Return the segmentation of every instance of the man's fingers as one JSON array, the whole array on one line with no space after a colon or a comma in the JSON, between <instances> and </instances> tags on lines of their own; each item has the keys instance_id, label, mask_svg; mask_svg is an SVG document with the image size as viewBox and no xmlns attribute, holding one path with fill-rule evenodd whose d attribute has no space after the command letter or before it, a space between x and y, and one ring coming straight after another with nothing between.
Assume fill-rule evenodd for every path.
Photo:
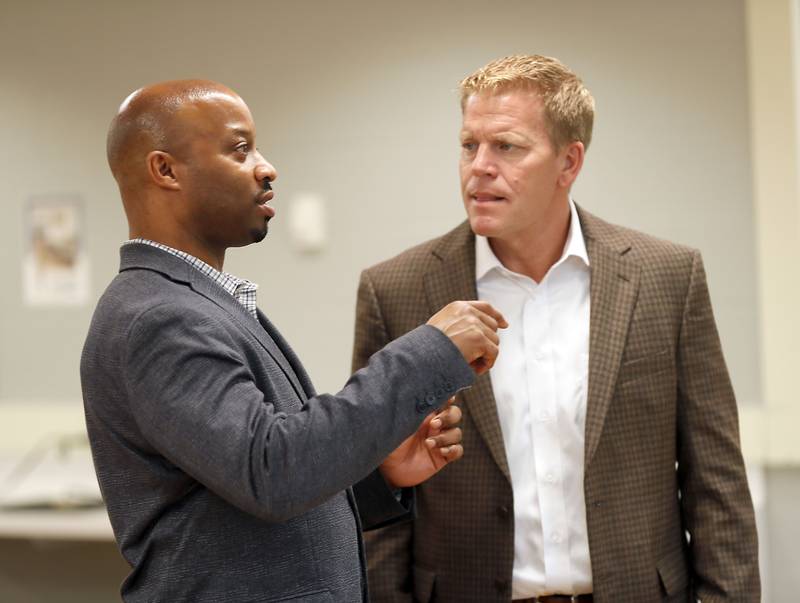
<instances>
[{"instance_id":1,"label":"man's fingers","mask_svg":"<svg viewBox=\"0 0 800 603\"><path fill-rule=\"evenodd\" d=\"M482 357L472 361L469 365L477 375L481 375L490 369L487 366L485 362Z\"/></svg>"},{"instance_id":2,"label":"man's fingers","mask_svg":"<svg viewBox=\"0 0 800 603\"><path fill-rule=\"evenodd\" d=\"M470 366L478 376L490 370L493 366L499 352L499 346L495 345L490 342L486 342L484 349L483 354L470 362Z\"/></svg>"},{"instance_id":3,"label":"man's fingers","mask_svg":"<svg viewBox=\"0 0 800 603\"><path fill-rule=\"evenodd\" d=\"M432 427L434 421L438 421L437 426L441 428L446 429L455 426L461 421L462 413L460 407L452 405L453 397L448 402L446 408L434 417L432 423Z\"/></svg>"},{"instance_id":4,"label":"man's fingers","mask_svg":"<svg viewBox=\"0 0 800 603\"><path fill-rule=\"evenodd\" d=\"M451 428L436 436L427 438L425 443L428 448L438 447L439 448L446 447L458 444L462 441L463 435L460 428Z\"/></svg>"},{"instance_id":5,"label":"man's fingers","mask_svg":"<svg viewBox=\"0 0 800 603\"><path fill-rule=\"evenodd\" d=\"M488 362L490 369L492 364L493 365L499 349L500 340L497 332L488 328L485 324L481 323L481 333L484 338L483 345L481 349L483 353L482 357Z\"/></svg>"},{"instance_id":6,"label":"man's fingers","mask_svg":"<svg viewBox=\"0 0 800 603\"><path fill-rule=\"evenodd\" d=\"M502 315L487 302L477 301L457 301L449 304L430 318L428 324L441 330L456 346L477 374L481 374L493 367L500 341L496 328L508 326Z\"/></svg>"},{"instance_id":7,"label":"man's fingers","mask_svg":"<svg viewBox=\"0 0 800 603\"><path fill-rule=\"evenodd\" d=\"M482 311L476 307L469 303L466 304L465 316L476 318L492 330L496 331L499 325L498 321L491 315Z\"/></svg>"},{"instance_id":8,"label":"man's fingers","mask_svg":"<svg viewBox=\"0 0 800 603\"><path fill-rule=\"evenodd\" d=\"M504 328L508 326L506 321L502 314L487 302L478 300L462 301L451 302L430 318L428 324L436 327L445 332L452 326L453 322L457 322L459 318L470 315L474 316L484 322L495 331L498 328Z\"/></svg>"},{"instance_id":9,"label":"man's fingers","mask_svg":"<svg viewBox=\"0 0 800 603\"><path fill-rule=\"evenodd\" d=\"M504 328L507 324L502 314L487 302L474 301L458 302L454 302L454 308L461 316L471 316L480 320L495 332L499 328Z\"/></svg>"},{"instance_id":10,"label":"man's fingers","mask_svg":"<svg viewBox=\"0 0 800 603\"><path fill-rule=\"evenodd\" d=\"M462 438L462 431L456 426L460 423L462 416L462 410L457 406L451 405L433 417L430 423L430 427L428 431L428 436L425 441L426 446L430 448L446 446L460 442ZM452 397L448 403L454 399Z\"/></svg>"},{"instance_id":11,"label":"man's fingers","mask_svg":"<svg viewBox=\"0 0 800 603\"><path fill-rule=\"evenodd\" d=\"M500 340L498 335L496 329L492 329L483 322L480 322L479 326L484 336L490 341L496 345L499 345Z\"/></svg>"},{"instance_id":12,"label":"man's fingers","mask_svg":"<svg viewBox=\"0 0 800 603\"><path fill-rule=\"evenodd\" d=\"M473 344L481 344L482 337L497 345L501 342L496 332L475 316L462 317L458 325L454 325L453 330L450 334L451 338L456 338L460 336L472 338Z\"/></svg>"},{"instance_id":13,"label":"man's fingers","mask_svg":"<svg viewBox=\"0 0 800 603\"><path fill-rule=\"evenodd\" d=\"M466 302L480 311L482 313L492 318L496 323L499 328L506 328L508 324L503 315L488 302L477 300L473 300Z\"/></svg>"},{"instance_id":14,"label":"man's fingers","mask_svg":"<svg viewBox=\"0 0 800 603\"><path fill-rule=\"evenodd\" d=\"M499 352L499 340L494 340L490 338L486 338L481 349L481 353L479 357L483 360L487 370L492 368Z\"/></svg>"},{"instance_id":15,"label":"man's fingers","mask_svg":"<svg viewBox=\"0 0 800 603\"><path fill-rule=\"evenodd\" d=\"M430 412L426 417L421 424L419 429L427 428L430 432L431 428L436 429L441 426L441 420L438 425L434 425L433 422L438 416L436 412Z\"/></svg>"},{"instance_id":16,"label":"man's fingers","mask_svg":"<svg viewBox=\"0 0 800 603\"><path fill-rule=\"evenodd\" d=\"M460 444L456 444L446 447L440 448L440 453L449 463L462 457L464 452L463 448Z\"/></svg>"}]
</instances>

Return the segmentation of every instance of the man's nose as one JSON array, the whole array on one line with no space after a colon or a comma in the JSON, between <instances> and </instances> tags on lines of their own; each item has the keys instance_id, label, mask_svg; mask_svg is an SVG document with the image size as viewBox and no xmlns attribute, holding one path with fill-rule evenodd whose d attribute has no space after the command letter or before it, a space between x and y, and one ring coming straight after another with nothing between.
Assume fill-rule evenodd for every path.
<instances>
[{"instance_id":1,"label":"man's nose","mask_svg":"<svg viewBox=\"0 0 800 603\"><path fill-rule=\"evenodd\" d=\"M255 169L255 177L260 183L265 181L272 182L277 178L277 170L258 152L258 163Z\"/></svg>"},{"instance_id":2,"label":"man's nose","mask_svg":"<svg viewBox=\"0 0 800 603\"><path fill-rule=\"evenodd\" d=\"M472 171L475 176L496 176L497 172L495 161L490 149L485 145L480 145L476 151L472 163Z\"/></svg>"}]
</instances>

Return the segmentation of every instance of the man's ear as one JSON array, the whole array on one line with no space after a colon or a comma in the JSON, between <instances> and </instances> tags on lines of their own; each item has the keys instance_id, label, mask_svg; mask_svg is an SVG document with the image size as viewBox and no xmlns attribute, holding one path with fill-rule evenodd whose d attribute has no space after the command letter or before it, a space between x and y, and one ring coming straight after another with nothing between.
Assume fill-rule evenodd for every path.
<instances>
[{"instance_id":1,"label":"man's ear","mask_svg":"<svg viewBox=\"0 0 800 603\"><path fill-rule=\"evenodd\" d=\"M146 158L148 173L151 179L157 186L171 190L180 190L181 186L176 175L175 166L175 159L169 153L162 151L151 151Z\"/></svg>"},{"instance_id":2,"label":"man's ear","mask_svg":"<svg viewBox=\"0 0 800 603\"><path fill-rule=\"evenodd\" d=\"M576 179L582 167L585 154L585 148L583 143L579 141L573 141L560 150L560 154L562 157L561 171L559 175L558 183L561 187L569 189Z\"/></svg>"}]
</instances>

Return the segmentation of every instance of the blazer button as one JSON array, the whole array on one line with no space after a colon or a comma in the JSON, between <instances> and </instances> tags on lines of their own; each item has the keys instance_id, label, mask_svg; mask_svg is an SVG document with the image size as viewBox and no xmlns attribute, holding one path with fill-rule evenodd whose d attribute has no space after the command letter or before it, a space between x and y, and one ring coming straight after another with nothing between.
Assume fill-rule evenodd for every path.
<instances>
[{"instance_id":1,"label":"blazer button","mask_svg":"<svg viewBox=\"0 0 800 603\"><path fill-rule=\"evenodd\" d=\"M436 403L437 399L434 395L435 394L428 394L426 397L426 401L430 407Z\"/></svg>"},{"instance_id":2,"label":"blazer button","mask_svg":"<svg viewBox=\"0 0 800 603\"><path fill-rule=\"evenodd\" d=\"M509 514L509 508L505 505L501 505L497 507L497 512L500 517L504 519L508 518Z\"/></svg>"},{"instance_id":3,"label":"blazer button","mask_svg":"<svg viewBox=\"0 0 800 603\"><path fill-rule=\"evenodd\" d=\"M503 593L509 590L510 583L508 579L502 578L495 578L495 586L498 592Z\"/></svg>"},{"instance_id":4,"label":"blazer button","mask_svg":"<svg viewBox=\"0 0 800 603\"><path fill-rule=\"evenodd\" d=\"M455 388L451 381L450 383L449 380L445 385L446 391L449 393L453 393L455 390Z\"/></svg>"},{"instance_id":5,"label":"blazer button","mask_svg":"<svg viewBox=\"0 0 800 603\"><path fill-rule=\"evenodd\" d=\"M437 389L435 393L436 397L438 398L442 398L444 395L444 390L442 389Z\"/></svg>"}]
</instances>

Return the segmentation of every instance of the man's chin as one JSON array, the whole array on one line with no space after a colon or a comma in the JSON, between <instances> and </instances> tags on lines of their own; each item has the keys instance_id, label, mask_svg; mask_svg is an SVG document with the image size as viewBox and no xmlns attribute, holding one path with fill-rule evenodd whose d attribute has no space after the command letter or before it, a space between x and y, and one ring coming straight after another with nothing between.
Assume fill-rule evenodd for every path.
<instances>
[{"instance_id":1,"label":"man's chin","mask_svg":"<svg viewBox=\"0 0 800 603\"><path fill-rule=\"evenodd\" d=\"M492 219L485 216L470 216L469 219L471 229L476 235L486 237L488 238L497 236L500 230L500 224L498 224L497 220Z\"/></svg>"},{"instance_id":2,"label":"man's chin","mask_svg":"<svg viewBox=\"0 0 800 603\"><path fill-rule=\"evenodd\" d=\"M253 229L251 232L252 241L255 243L258 243L264 240L268 233L268 225L265 221L264 227L260 229Z\"/></svg>"}]
</instances>

